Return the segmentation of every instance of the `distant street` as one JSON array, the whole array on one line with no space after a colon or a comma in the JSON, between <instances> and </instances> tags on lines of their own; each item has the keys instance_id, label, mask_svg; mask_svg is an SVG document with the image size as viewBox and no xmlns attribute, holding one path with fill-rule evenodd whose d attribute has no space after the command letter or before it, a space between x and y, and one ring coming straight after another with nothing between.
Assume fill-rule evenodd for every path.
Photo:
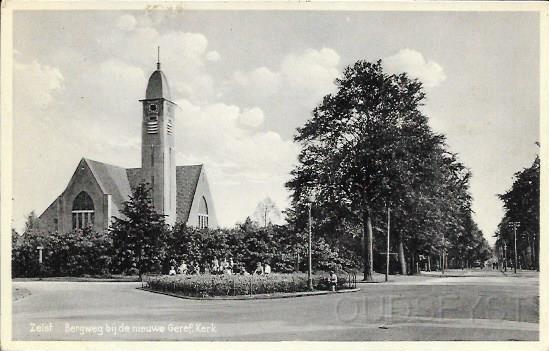
<instances>
[{"instance_id":1,"label":"distant street","mask_svg":"<svg viewBox=\"0 0 549 351\"><path fill-rule=\"evenodd\" d=\"M13 303L13 336L15 340L282 340L499 340L538 340L539 323L538 273L532 272L521 273L518 277L488 270L484 271L447 271L448 277L440 278L437 274L407 277L391 276L390 283L359 283L361 291L355 293L254 301L202 301L182 299L136 290L141 283L14 281L14 288L31 292Z\"/></svg>"}]
</instances>

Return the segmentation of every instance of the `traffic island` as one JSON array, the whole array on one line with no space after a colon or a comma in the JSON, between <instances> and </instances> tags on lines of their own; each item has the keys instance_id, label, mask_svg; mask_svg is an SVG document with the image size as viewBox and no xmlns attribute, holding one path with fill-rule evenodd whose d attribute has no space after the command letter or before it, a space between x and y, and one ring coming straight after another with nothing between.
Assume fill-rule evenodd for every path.
<instances>
[{"instance_id":1,"label":"traffic island","mask_svg":"<svg viewBox=\"0 0 549 351\"><path fill-rule=\"evenodd\" d=\"M172 275L144 276L141 288L146 291L161 293L179 297L202 299L249 299L290 297L327 294L332 293L334 288L338 292L356 291L356 280L351 281L342 276L337 282L337 286L333 286L327 276L318 274L311 277L313 291L309 290L308 275L301 273L275 273L267 275L231 275L227 274L219 275L206 274L202 275Z\"/></svg>"},{"instance_id":2,"label":"traffic island","mask_svg":"<svg viewBox=\"0 0 549 351\"><path fill-rule=\"evenodd\" d=\"M300 292L262 294L252 295L220 296L205 296L201 297L195 296L188 296L172 292L162 291L157 291L149 288L141 287L136 288L140 290L165 295L184 299L197 300L251 300L274 299L290 298L310 296L328 295L335 294L351 293L360 291L360 288L355 288L332 291L319 290Z\"/></svg>"}]
</instances>

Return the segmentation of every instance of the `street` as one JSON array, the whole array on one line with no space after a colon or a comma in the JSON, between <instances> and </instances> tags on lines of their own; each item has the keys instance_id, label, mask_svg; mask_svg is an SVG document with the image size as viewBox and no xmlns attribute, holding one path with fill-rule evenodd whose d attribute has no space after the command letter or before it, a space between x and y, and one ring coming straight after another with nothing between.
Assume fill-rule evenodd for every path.
<instances>
[{"instance_id":1,"label":"street","mask_svg":"<svg viewBox=\"0 0 549 351\"><path fill-rule=\"evenodd\" d=\"M27 290L31 293L13 302L13 340L257 340L261 341L284 340L331 340L335 341L404 340L538 340L539 318L539 306L538 273L532 272L516 277L496 272L489 274L468 274L448 272L449 278L430 275L404 277L392 275L390 283L359 283L361 291L353 293L265 300L237 301L188 300L137 290L141 283L28 281L14 281L14 288Z\"/></svg>"}]
</instances>

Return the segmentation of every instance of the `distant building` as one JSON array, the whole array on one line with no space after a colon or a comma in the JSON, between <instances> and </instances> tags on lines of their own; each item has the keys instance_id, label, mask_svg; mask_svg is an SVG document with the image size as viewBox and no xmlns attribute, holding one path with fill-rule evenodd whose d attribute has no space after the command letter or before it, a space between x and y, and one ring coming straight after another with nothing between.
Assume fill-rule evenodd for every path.
<instances>
[{"instance_id":1,"label":"distant building","mask_svg":"<svg viewBox=\"0 0 549 351\"><path fill-rule=\"evenodd\" d=\"M141 100L143 106L142 127L141 168L124 168L84 158L79 163L66 188L39 217L40 228L49 231L65 232L84 227L91 226L96 230L108 229L113 216L119 216L124 201L128 200L132 189L142 182L148 183L151 187L153 204L157 212L166 215L166 223L184 222L188 225L202 228L209 227L217 227L217 221L206 174L203 165L175 166L175 125L174 110L176 106L171 100L170 90L166 76L160 69L160 63L157 63L157 70L150 76L146 90L145 99Z\"/></svg>"}]
</instances>

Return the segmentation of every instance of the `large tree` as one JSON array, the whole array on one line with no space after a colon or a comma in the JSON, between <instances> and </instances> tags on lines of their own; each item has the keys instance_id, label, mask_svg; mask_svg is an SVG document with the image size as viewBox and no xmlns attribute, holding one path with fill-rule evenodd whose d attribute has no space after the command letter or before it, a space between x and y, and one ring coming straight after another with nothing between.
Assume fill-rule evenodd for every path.
<instances>
[{"instance_id":1,"label":"large tree","mask_svg":"<svg viewBox=\"0 0 549 351\"><path fill-rule=\"evenodd\" d=\"M499 197L503 202L505 210L505 215L499 225L496 246L502 248L507 244L507 258L513 257L514 253L514 232L510 222L520 222L520 226L517 229L517 255L522 258L523 266L529 266L533 268L539 269L539 221L540 167L540 160L537 156L532 165L515 174L515 179L510 189Z\"/></svg>"},{"instance_id":2,"label":"large tree","mask_svg":"<svg viewBox=\"0 0 549 351\"><path fill-rule=\"evenodd\" d=\"M373 62L359 61L344 70L343 77L336 80L337 92L326 96L302 128L298 128L295 140L302 144L298 165L292 172L292 179L286 184L293 192L293 205L302 210L306 207L308 195L315 193L318 207L328 207L342 217L360 226L362 233L364 280L371 280L373 271L373 243L372 220L376 209L382 209L387 204L398 207L406 201L407 190L426 176L433 165L426 162L424 156L442 142L442 137L433 133L427 124L427 119L419 110L425 96L420 81L409 78L406 74L390 75L384 72L381 61Z\"/></svg>"},{"instance_id":3,"label":"large tree","mask_svg":"<svg viewBox=\"0 0 549 351\"><path fill-rule=\"evenodd\" d=\"M165 259L169 234L169 229L165 222L164 216L156 212L152 203L150 193L150 188L146 183L141 183L133 190L129 200L124 202L120 217L114 217L110 231L112 236L114 251L113 266L117 268L120 272L127 273L137 270L140 277L147 272L159 272Z\"/></svg>"}]
</instances>

